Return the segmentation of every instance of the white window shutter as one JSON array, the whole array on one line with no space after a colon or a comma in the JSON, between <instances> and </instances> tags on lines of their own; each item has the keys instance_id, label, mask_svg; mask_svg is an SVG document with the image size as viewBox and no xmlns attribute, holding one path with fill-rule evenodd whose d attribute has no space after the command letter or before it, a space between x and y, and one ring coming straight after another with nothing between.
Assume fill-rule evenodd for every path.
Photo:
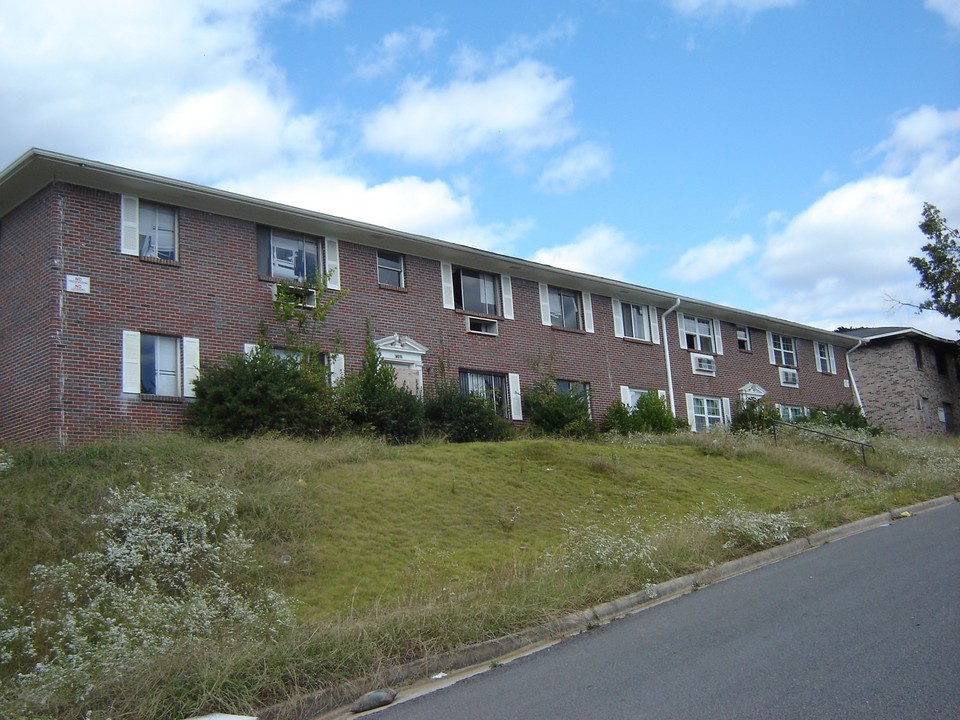
<instances>
[{"instance_id":1,"label":"white window shutter","mask_svg":"<svg viewBox=\"0 0 960 720\"><path fill-rule=\"evenodd\" d=\"M661 400L666 401L667 399L667 394L666 390L657 390L658 396Z\"/></svg>"},{"instance_id":2,"label":"white window shutter","mask_svg":"<svg viewBox=\"0 0 960 720\"><path fill-rule=\"evenodd\" d=\"M194 382L199 376L200 366L200 360L199 339L195 338L185 337L182 340L183 364L183 397L195 397Z\"/></svg>"},{"instance_id":3,"label":"white window shutter","mask_svg":"<svg viewBox=\"0 0 960 720\"><path fill-rule=\"evenodd\" d=\"M592 301L591 294L587 292L581 292L582 297L584 321L584 330L589 333L594 333L594 326L592 308Z\"/></svg>"},{"instance_id":4,"label":"white window shutter","mask_svg":"<svg viewBox=\"0 0 960 720\"><path fill-rule=\"evenodd\" d=\"M247 358L251 358L257 351L259 345L255 343L245 343L243 346L243 350L244 354Z\"/></svg>"},{"instance_id":5,"label":"white window shutter","mask_svg":"<svg viewBox=\"0 0 960 720\"><path fill-rule=\"evenodd\" d=\"M721 329L721 321L714 319L713 322L715 341L715 350L717 355L723 355L723 349Z\"/></svg>"},{"instance_id":6,"label":"white window shutter","mask_svg":"<svg viewBox=\"0 0 960 720\"><path fill-rule=\"evenodd\" d=\"M828 350L829 362L830 365L829 370L831 374L837 374L834 347L831 343L827 346Z\"/></svg>"},{"instance_id":7,"label":"white window shutter","mask_svg":"<svg viewBox=\"0 0 960 720\"><path fill-rule=\"evenodd\" d=\"M552 325L550 309L549 295L547 283L538 283L539 289L539 295L541 311L541 321L543 325L548 326Z\"/></svg>"},{"instance_id":8,"label":"white window shutter","mask_svg":"<svg viewBox=\"0 0 960 720\"><path fill-rule=\"evenodd\" d=\"M651 339L654 344L660 344L660 335L659 322L657 308L653 306L648 307L650 325Z\"/></svg>"},{"instance_id":9,"label":"white window shutter","mask_svg":"<svg viewBox=\"0 0 960 720\"><path fill-rule=\"evenodd\" d=\"M508 275L501 275L501 288L503 307L503 317L506 319L514 319L514 311L512 289L512 278Z\"/></svg>"},{"instance_id":10,"label":"white window shutter","mask_svg":"<svg viewBox=\"0 0 960 720\"><path fill-rule=\"evenodd\" d=\"M325 247L326 275L327 275L326 288L333 290L341 290L341 285L339 251L339 240L332 238L325 238Z\"/></svg>"},{"instance_id":11,"label":"white window shutter","mask_svg":"<svg viewBox=\"0 0 960 720\"><path fill-rule=\"evenodd\" d=\"M520 377L518 373L508 373L508 381L510 396L510 405L511 419L517 421L522 420L522 399L520 387Z\"/></svg>"},{"instance_id":12,"label":"white window shutter","mask_svg":"<svg viewBox=\"0 0 960 720\"><path fill-rule=\"evenodd\" d=\"M631 404L631 395L629 386L621 385L620 388L620 397L622 404L623 404L629 407Z\"/></svg>"},{"instance_id":13,"label":"white window shutter","mask_svg":"<svg viewBox=\"0 0 960 720\"><path fill-rule=\"evenodd\" d=\"M678 313L676 314L679 332L679 337L680 347L683 349L688 349L686 335L684 329L684 317L683 313Z\"/></svg>"},{"instance_id":14,"label":"white window shutter","mask_svg":"<svg viewBox=\"0 0 960 720\"><path fill-rule=\"evenodd\" d=\"M776 361L774 350L772 335L772 331L766 331L767 343L769 359L770 364L775 365Z\"/></svg>"},{"instance_id":15,"label":"white window shutter","mask_svg":"<svg viewBox=\"0 0 960 720\"><path fill-rule=\"evenodd\" d=\"M443 307L446 309L455 309L452 264L445 262L440 262L441 272Z\"/></svg>"},{"instance_id":16,"label":"white window shutter","mask_svg":"<svg viewBox=\"0 0 960 720\"><path fill-rule=\"evenodd\" d=\"M136 331L123 331L122 338L122 393L140 393L141 384L140 371L140 333Z\"/></svg>"},{"instance_id":17,"label":"white window shutter","mask_svg":"<svg viewBox=\"0 0 960 720\"><path fill-rule=\"evenodd\" d=\"M731 402L729 398L723 397L721 400L723 420L724 424L728 424L732 422L732 417Z\"/></svg>"},{"instance_id":18,"label":"white window shutter","mask_svg":"<svg viewBox=\"0 0 960 720\"><path fill-rule=\"evenodd\" d=\"M613 321L614 325L615 337L620 338L624 338L624 327L623 322L621 301L616 298L612 298Z\"/></svg>"},{"instance_id":19,"label":"white window shutter","mask_svg":"<svg viewBox=\"0 0 960 720\"><path fill-rule=\"evenodd\" d=\"M696 425L694 411L694 402L692 393L687 393L685 396L688 422L691 430L695 431Z\"/></svg>"},{"instance_id":20,"label":"white window shutter","mask_svg":"<svg viewBox=\"0 0 960 720\"><path fill-rule=\"evenodd\" d=\"M120 250L122 254L139 256L139 230L138 226L139 200L136 196L123 195L121 199L121 245ZM139 390L139 379L138 381L138 392Z\"/></svg>"},{"instance_id":21,"label":"white window shutter","mask_svg":"<svg viewBox=\"0 0 960 720\"><path fill-rule=\"evenodd\" d=\"M345 377L345 356L342 354L336 353L338 354L331 354L329 360L329 367L331 384L337 384Z\"/></svg>"}]
</instances>

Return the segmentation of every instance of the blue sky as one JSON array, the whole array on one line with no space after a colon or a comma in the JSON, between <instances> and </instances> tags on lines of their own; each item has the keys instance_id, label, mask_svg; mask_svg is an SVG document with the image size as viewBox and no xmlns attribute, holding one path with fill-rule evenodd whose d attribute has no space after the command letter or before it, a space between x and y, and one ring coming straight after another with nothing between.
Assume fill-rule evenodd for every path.
<instances>
[{"instance_id":1,"label":"blue sky","mask_svg":"<svg viewBox=\"0 0 960 720\"><path fill-rule=\"evenodd\" d=\"M39 147L218 187L824 327L908 324L945 337L956 337L957 323L893 304L923 299L908 259L925 242L917 227L924 200L937 204L954 226L960 225L960 0L570 0L468 3L382 0L126 0L36 0L6 8L0 20L0 165L5 166L30 147Z\"/></svg>"}]
</instances>

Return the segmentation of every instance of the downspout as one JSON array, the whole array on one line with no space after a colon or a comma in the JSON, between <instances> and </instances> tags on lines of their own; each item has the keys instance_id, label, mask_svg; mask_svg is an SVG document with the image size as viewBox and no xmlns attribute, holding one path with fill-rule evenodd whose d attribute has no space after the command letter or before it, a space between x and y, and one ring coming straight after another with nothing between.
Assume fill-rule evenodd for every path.
<instances>
[{"instance_id":1,"label":"downspout","mask_svg":"<svg viewBox=\"0 0 960 720\"><path fill-rule=\"evenodd\" d=\"M671 363L668 337L666 321L667 316L676 311L682 302L678 297L673 306L661 315L661 333L664 349L667 377L668 391L670 402L670 409L673 416L676 417L676 407L672 375Z\"/></svg>"},{"instance_id":2,"label":"downspout","mask_svg":"<svg viewBox=\"0 0 960 720\"><path fill-rule=\"evenodd\" d=\"M850 362L850 355L864 344L864 339L859 339L857 345L845 352L845 360L847 369L852 385L857 406L860 407L861 411L863 410L862 402L854 374Z\"/></svg>"}]
</instances>

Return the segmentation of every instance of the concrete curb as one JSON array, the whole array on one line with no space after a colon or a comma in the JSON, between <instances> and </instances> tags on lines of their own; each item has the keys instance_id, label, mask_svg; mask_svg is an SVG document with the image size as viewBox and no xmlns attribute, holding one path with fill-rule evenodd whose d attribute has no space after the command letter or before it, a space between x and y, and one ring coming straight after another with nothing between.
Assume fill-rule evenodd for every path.
<instances>
[{"instance_id":1,"label":"concrete curb","mask_svg":"<svg viewBox=\"0 0 960 720\"><path fill-rule=\"evenodd\" d=\"M903 518L960 501L959 495L941 497L856 521L750 555L652 586L642 591L577 612L525 631L457 649L392 668L385 668L364 679L339 685L322 692L263 710L257 717L261 720L306 720L342 708L364 693L377 688L406 684L427 679L438 673L462 670L487 663L524 650L530 651L646 608L687 594L699 588L733 577L837 540L888 524Z\"/></svg>"}]
</instances>

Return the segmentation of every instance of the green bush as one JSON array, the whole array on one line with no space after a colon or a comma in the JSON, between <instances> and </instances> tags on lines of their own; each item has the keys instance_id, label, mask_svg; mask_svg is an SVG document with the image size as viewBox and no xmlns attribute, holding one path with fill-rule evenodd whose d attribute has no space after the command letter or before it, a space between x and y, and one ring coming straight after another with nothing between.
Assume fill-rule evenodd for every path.
<instances>
[{"instance_id":1,"label":"green bush","mask_svg":"<svg viewBox=\"0 0 960 720\"><path fill-rule=\"evenodd\" d=\"M524 395L523 402L524 412L532 428L545 434L566 437L590 437L596 435L596 428L590 417L589 396L587 390L564 392L557 389L556 381L549 377L540 381Z\"/></svg>"},{"instance_id":2,"label":"green bush","mask_svg":"<svg viewBox=\"0 0 960 720\"><path fill-rule=\"evenodd\" d=\"M781 420L781 415L775 406L766 398L753 398L746 401L739 401L734 412L730 429L735 432L763 432L772 429L775 421Z\"/></svg>"},{"instance_id":3,"label":"green bush","mask_svg":"<svg viewBox=\"0 0 960 720\"><path fill-rule=\"evenodd\" d=\"M638 398L636 405L632 408L622 403L616 403L608 408L601 427L606 432L617 432L624 435L635 432L672 433L679 429L680 424L668 409L664 400L656 390L650 390Z\"/></svg>"},{"instance_id":4,"label":"green bush","mask_svg":"<svg viewBox=\"0 0 960 720\"><path fill-rule=\"evenodd\" d=\"M371 432L379 434L391 441L400 444L414 442L422 437L425 427L424 408L421 399L405 389L396 385L396 375L391 366L381 361L379 353L368 330L362 369L357 373L349 375L335 391L337 406L350 427L360 432Z\"/></svg>"},{"instance_id":5,"label":"green bush","mask_svg":"<svg viewBox=\"0 0 960 720\"><path fill-rule=\"evenodd\" d=\"M195 383L196 400L186 407L185 414L189 423L202 435L213 438L247 437L260 433L271 431L298 436L316 436L329 434L343 425L343 420L334 405L331 390L323 367L301 362L295 358L277 356L266 347L261 347L253 354L228 356L219 364L204 370Z\"/></svg>"},{"instance_id":6,"label":"green bush","mask_svg":"<svg viewBox=\"0 0 960 720\"><path fill-rule=\"evenodd\" d=\"M835 409L814 408L807 417L800 421L829 425L850 429L863 429L870 430L872 434L879 434L879 429L870 427L868 422L864 416L860 407L851 403L839 404Z\"/></svg>"},{"instance_id":7,"label":"green bush","mask_svg":"<svg viewBox=\"0 0 960 720\"><path fill-rule=\"evenodd\" d=\"M431 396L424 403L425 417L430 428L442 434L451 442L498 441L510 439L514 435L512 426L497 411L493 404L486 398L473 394L463 393L458 385L443 383L435 389Z\"/></svg>"}]
</instances>

